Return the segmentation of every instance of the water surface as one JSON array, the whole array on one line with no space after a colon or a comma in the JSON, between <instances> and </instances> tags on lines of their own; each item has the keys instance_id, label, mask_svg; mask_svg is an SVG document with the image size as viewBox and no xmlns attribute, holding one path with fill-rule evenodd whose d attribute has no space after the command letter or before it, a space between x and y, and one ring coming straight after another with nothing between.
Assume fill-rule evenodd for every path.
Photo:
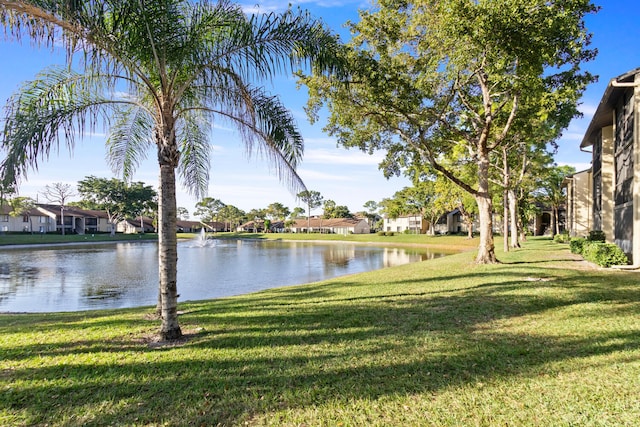
<instances>
[{"instance_id":1,"label":"water surface","mask_svg":"<svg viewBox=\"0 0 640 427\"><path fill-rule=\"evenodd\" d=\"M129 307L153 305L157 302L158 284L157 243L137 242L102 245L65 246L42 248L0 249L0 312L46 312ZM196 239L178 244L178 283L179 301L207 299L248 293L269 288L313 282L335 277L439 257L446 254L425 249L379 247L342 243L322 243L245 240L212 240L200 241Z\"/></svg>"}]
</instances>

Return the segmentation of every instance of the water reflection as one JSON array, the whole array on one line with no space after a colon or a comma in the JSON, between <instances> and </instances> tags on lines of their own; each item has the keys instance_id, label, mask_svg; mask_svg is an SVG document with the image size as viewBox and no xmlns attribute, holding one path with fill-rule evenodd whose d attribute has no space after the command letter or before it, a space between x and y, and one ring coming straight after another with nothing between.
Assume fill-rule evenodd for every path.
<instances>
[{"instance_id":1,"label":"water reflection","mask_svg":"<svg viewBox=\"0 0 640 427\"><path fill-rule=\"evenodd\" d=\"M28 312L71 311L100 308L130 307L156 304L158 278L157 265L158 250L155 243L136 242L105 245L48 248L6 249L0 251L0 311ZM421 249L384 248L350 244L237 240L214 240L205 245L197 241L179 243L178 284L181 301L213 298L247 293L273 287L313 282L333 277L434 258L445 254Z\"/></svg>"}]
</instances>

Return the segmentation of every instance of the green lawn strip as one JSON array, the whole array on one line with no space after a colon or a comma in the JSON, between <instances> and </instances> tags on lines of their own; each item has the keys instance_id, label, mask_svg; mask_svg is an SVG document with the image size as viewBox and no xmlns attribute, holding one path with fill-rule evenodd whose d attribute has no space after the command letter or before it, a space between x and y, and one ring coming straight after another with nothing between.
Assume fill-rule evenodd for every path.
<instances>
[{"instance_id":1,"label":"green lawn strip","mask_svg":"<svg viewBox=\"0 0 640 427\"><path fill-rule=\"evenodd\" d=\"M460 235L443 235L431 236L423 234L405 234L401 233L390 236L381 236L374 233L368 234L349 234L345 235L337 234L303 233L251 233L243 232L219 233L207 233L207 238L218 239L246 239L288 241L302 241L326 243L334 242L339 243L369 244L389 246L414 246L418 247L425 246L455 252L478 248L479 241L477 237L470 239ZM178 236L184 239L191 239L200 238L198 233L183 233Z\"/></svg>"},{"instance_id":2,"label":"green lawn strip","mask_svg":"<svg viewBox=\"0 0 640 427\"><path fill-rule=\"evenodd\" d=\"M638 273L597 269L569 252L567 246L533 238L519 250L499 255L502 265L474 266L472 252L300 286L282 288L232 298L182 303L180 320L187 339L175 346L160 345L152 339L159 322L149 319L150 308L72 313L0 315L0 425L368 425L555 425L635 425L640 417L640 293Z\"/></svg>"},{"instance_id":3,"label":"green lawn strip","mask_svg":"<svg viewBox=\"0 0 640 427\"><path fill-rule=\"evenodd\" d=\"M157 241L157 234L153 233L137 234L128 234L118 233L113 236L109 234L87 234L83 235L73 234L64 235L58 234L5 233L0 235L0 249L2 246L23 245L45 245L54 244L93 243L129 241L142 241L152 240Z\"/></svg>"}]
</instances>

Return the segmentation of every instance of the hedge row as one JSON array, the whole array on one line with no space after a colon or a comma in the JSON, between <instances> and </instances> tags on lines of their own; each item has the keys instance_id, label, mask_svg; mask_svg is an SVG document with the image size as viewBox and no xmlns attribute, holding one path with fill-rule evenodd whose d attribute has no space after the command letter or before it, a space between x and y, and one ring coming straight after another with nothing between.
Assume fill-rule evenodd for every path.
<instances>
[{"instance_id":1,"label":"hedge row","mask_svg":"<svg viewBox=\"0 0 640 427\"><path fill-rule=\"evenodd\" d=\"M574 238L570 240L570 249L572 253L578 254L582 255L584 259L592 262L602 267L609 267L613 265L624 265L628 264L628 259L624 252L616 245L598 240L593 240L582 238Z\"/></svg>"}]
</instances>

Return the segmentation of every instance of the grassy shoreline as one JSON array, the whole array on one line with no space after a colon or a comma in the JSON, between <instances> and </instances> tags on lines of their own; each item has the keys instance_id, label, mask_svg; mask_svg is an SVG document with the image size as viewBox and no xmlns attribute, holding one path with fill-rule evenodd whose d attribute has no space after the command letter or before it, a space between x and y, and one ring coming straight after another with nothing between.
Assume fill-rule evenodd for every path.
<instances>
[{"instance_id":1,"label":"grassy shoreline","mask_svg":"<svg viewBox=\"0 0 640 427\"><path fill-rule=\"evenodd\" d=\"M0 249L10 249L16 247L23 247L31 245L36 246L50 246L63 245L101 243L115 243L135 241L157 241L157 234L153 233L139 234L126 234L118 233L113 236L107 233L78 235L79 234L69 234L65 235L57 234L47 234L11 233L0 234Z\"/></svg>"},{"instance_id":2,"label":"grassy shoreline","mask_svg":"<svg viewBox=\"0 0 640 427\"><path fill-rule=\"evenodd\" d=\"M637 272L601 270L571 254L566 246L532 238L521 250L499 255L502 265L473 266L473 253L465 252L429 261L231 298L182 303L180 321L188 339L170 347L153 341L158 324L149 318L150 308L71 313L0 315L0 425L85 425L333 425L435 425L595 425L635 425L640 417L640 293Z\"/></svg>"}]
</instances>

